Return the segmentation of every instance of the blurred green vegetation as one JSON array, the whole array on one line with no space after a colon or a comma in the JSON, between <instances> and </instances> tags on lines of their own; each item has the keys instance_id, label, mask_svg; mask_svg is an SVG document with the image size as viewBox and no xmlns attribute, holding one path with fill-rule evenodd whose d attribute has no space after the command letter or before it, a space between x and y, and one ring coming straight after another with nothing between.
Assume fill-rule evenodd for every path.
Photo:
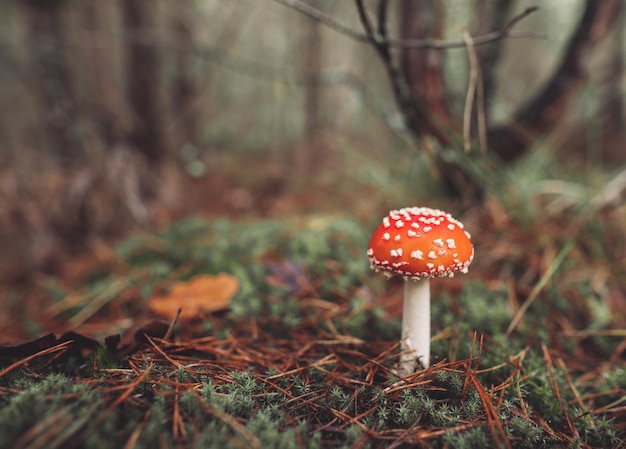
<instances>
[{"instance_id":1,"label":"blurred green vegetation","mask_svg":"<svg viewBox=\"0 0 626 449\"><path fill-rule=\"evenodd\" d=\"M151 370L151 386L145 385L137 395L143 399L112 411L105 405L111 401L98 387L88 388L92 364L64 359L41 366L41 379L33 378L30 368L22 368L0 379L0 387L17 393L2 395L0 423L5 448L28 435L35 437L38 422L63 422L80 415L74 426L51 434L58 441L80 441L81 447L119 447L139 427L138 447L154 445L156 441L181 441L162 426L163 421L173 425L173 406L185 419L184 443L195 447L232 446L259 442L264 447L350 447L358 442L366 447L382 447L384 434L420 426L432 447L490 447L507 438L511 447L525 448L540 445L577 445L583 447L618 447L624 440L623 423L611 410L620 408L626 388L623 361L610 356L620 349L623 334L605 335L601 332L620 328L623 317L611 312L595 291L591 278L571 275L586 269L589 259L578 251L602 223L580 227L579 234L529 239L543 219L530 207L511 218L511 223L525 230L520 241L510 240L507 245L522 246L526 254L539 255L552 245L558 245L544 281L535 276L529 285L544 284L536 300L529 306L516 330L506 334L513 315L510 283L480 275L454 278L460 290L440 290L433 299L433 357L446 361L421 383L409 385L393 394L382 392L402 385L392 374L369 385L343 385L313 367L288 376L264 366L261 361L218 373L201 367L175 369L146 358L142 370ZM106 284L120 282L141 292L139 301L147 301L157 290L195 275L229 272L242 282L229 313L198 317L200 327L180 322L177 333L188 337L210 335L223 340L247 334L246 324L255 319L276 342L306 333L311 339L326 338L333 333L370 342L398 340L400 332L398 317L389 312L385 292L398 286L370 272L364 255L371 228L348 215L326 214L276 220L183 219L155 233L133 236L116 246L117 261L109 272L101 272L84 285L86 298L97 298ZM466 384L473 377L498 400L493 405L502 425L502 435L489 428L485 401L474 386ZM106 350L95 353L97 366L125 368L125 360L114 361ZM307 305L308 298L338 305L331 317ZM336 430L330 425L337 417L338 410L349 418ZM487 250L478 236L477 266ZM567 219L584 221L587 216L568 211ZM571 328L591 331L587 337L576 337ZM177 390L168 380L174 377L184 391ZM99 374L105 383L115 371ZM508 264L521 264L527 258L511 259ZM393 353L383 363L392 369ZM128 382L137 376L126 369ZM357 371L352 376L357 380L364 374ZM445 285L450 280L439 280L434 283ZM90 393L75 395L76 389ZM583 347L593 345L591 353Z\"/></svg>"}]
</instances>

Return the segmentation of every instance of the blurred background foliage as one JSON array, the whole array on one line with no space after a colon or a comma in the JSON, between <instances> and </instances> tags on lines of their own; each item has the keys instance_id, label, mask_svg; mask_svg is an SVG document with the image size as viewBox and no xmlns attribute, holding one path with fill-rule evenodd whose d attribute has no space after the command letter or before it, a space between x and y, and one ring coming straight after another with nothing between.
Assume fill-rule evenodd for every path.
<instances>
[{"instance_id":1,"label":"blurred background foliage","mask_svg":"<svg viewBox=\"0 0 626 449\"><path fill-rule=\"evenodd\" d=\"M473 224L501 224L512 218L523 228L547 210L558 235L564 212L577 218L564 229L574 232L593 227L597 213L624 221L624 13L621 1L565 0L542 2L538 11L523 17L517 16L534 2L506 0L384 1L132 0L89 2L74 0L8 0L0 3L0 243L0 277L9 282L24 280L40 270L51 272L75 253L88 252L103 259L113 254L107 242L142 228L155 228L183 215L269 216L343 211L371 224L388 208L416 204L437 206L447 198L460 213L479 205L484 215L468 217ZM484 108L471 108L471 141L462 136L471 66L462 30L476 37L501 29L522 34L475 47L483 82ZM429 39L462 42L453 49L402 48L396 42ZM624 233L617 225L610 225L612 259L624 263ZM358 40L327 24L342 24L362 37ZM481 151L481 129L486 137L487 151ZM501 243L498 226L490 238ZM314 8L317 19L301 14ZM542 225L524 232L539 235Z\"/></svg>"}]
</instances>

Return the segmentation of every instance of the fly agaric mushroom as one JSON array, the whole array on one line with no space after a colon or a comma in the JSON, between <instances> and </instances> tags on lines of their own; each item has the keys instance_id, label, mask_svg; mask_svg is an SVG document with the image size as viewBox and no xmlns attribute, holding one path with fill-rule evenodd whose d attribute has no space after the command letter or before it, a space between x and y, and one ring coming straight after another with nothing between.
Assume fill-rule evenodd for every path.
<instances>
[{"instance_id":1,"label":"fly agaric mushroom","mask_svg":"<svg viewBox=\"0 0 626 449\"><path fill-rule=\"evenodd\" d=\"M401 353L398 374L405 375L414 372L418 359L424 367L429 367L430 349L430 297L429 280L434 277L447 276L452 277L456 271L466 273L473 258L474 252L469 233L463 229L463 225L445 212L423 207L411 207L392 211L382 220L382 224L376 229L370 241L367 252L372 270L382 271L389 279L394 275L400 275L405 279L404 294Z\"/></svg>"}]
</instances>

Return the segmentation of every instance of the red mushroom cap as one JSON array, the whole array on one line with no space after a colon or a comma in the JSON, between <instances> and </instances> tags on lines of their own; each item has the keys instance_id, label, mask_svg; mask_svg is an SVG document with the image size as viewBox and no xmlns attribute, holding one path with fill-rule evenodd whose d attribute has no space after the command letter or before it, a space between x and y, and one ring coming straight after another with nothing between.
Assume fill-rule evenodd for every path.
<instances>
[{"instance_id":1,"label":"red mushroom cap","mask_svg":"<svg viewBox=\"0 0 626 449\"><path fill-rule=\"evenodd\" d=\"M445 212L428 208L411 207L391 211L388 216L384 217L382 223L375 231L370 241L367 253L372 269L385 271L389 277L395 274L416 279L444 276L453 276L456 271L466 272L473 258L474 252L469 233L463 229L463 225Z\"/></svg>"}]
</instances>

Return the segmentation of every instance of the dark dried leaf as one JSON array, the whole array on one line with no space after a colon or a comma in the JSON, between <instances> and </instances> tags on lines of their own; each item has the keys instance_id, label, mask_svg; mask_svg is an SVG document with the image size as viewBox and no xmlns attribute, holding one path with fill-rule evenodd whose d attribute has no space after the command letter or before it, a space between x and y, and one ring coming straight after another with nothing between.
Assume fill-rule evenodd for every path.
<instances>
[{"instance_id":1,"label":"dark dried leaf","mask_svg":"<svg viewBox=\"0 0 626 449\"><path fill-rule=\"evenodd\" d=\"M147 343L146 337L155 338L163 338L166 334L169 328L169 323L161 320L155 320L146 324L137 330L134 335L134 338L137 343Z\"/></svg>"},{"instance_id":2,"label":"dark dried leaf","mask_svg":"<svg viewBox=\"0 0 626 449\"><path fill-rule=\"evenodd\" d=\"M57 340L53 332L31 341L20 343L14 345L0 346L0 357L14 358L27 357L34 354L51 347L57 344Z\"/></svg>"}]
</instances>

